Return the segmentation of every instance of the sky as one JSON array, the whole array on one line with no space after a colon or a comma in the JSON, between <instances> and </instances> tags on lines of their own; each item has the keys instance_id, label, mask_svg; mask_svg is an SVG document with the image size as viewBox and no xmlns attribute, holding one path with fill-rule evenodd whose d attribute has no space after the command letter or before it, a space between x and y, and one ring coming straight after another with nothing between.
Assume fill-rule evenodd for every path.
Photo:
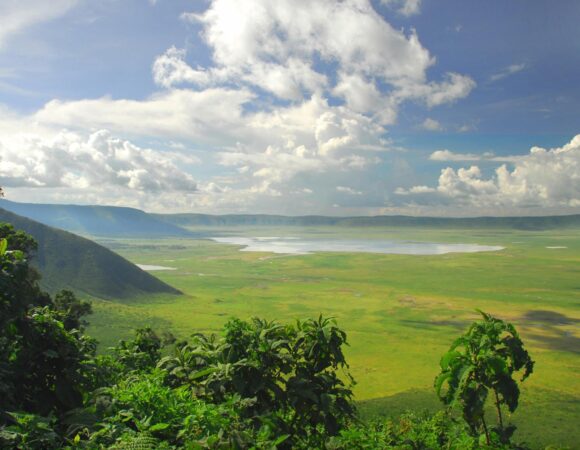
<instances>
[{"instance_id":1,"label":"sky","mask_svg":"<svg viewBox=\"0 0 580 450\"><path fill-rule=\"evenodd\" d=\"M439 216L580 214L580 3L576 0L489 0L478 2L459 0L31 0L0 0L0 184L9 200L26 202L92 204L131 206L154 212L246 213L348 215L405 214Z\"/></svg>"}]
</instances>

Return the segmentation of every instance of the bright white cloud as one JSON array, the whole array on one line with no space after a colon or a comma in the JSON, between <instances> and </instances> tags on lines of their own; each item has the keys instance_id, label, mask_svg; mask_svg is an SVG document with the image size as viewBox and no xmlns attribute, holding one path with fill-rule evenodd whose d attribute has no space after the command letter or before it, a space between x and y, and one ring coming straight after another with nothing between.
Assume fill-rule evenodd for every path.
<instances>
[{"instance_id":1,"label":"bright white cloud","mask_svg":"<svg viewBox=\"0 0 580 450\"><path fill-rule=\"evenodd\" d=\"M203 28L203 36L213 55L212 67L194 69L186 63L184 51L171 48L154 62L153 74L158 84L165 87L189 83L201 86L219 85L228 82L265 90L279 98L296 101L315 95L330 95L341 99L354 111L372 116L381 124L391 124L395 121L398 105L405 100L421 100L430 107L455 101L469 94L476 84L466 75L447 73L443 82L428 82L426 71L436 61L421 44L416 33L412 31L408 34L394 28L379 15L368 0L333 1L281 0L273 3L268 0L248 0L242 3L234 0L213 0L207 10L200 14L183 14L186 19L200 24ZM420 1L407 0L397 5L407 14L418 12ZM326 74L334 70L338 76L334 85Z\"/></svg>"},{"instance_id":2,"label":"bright white cloud","mask_svg":"<svg viewBox=\"0 0 580 450\"><path fill-rule=\"evenodd\" d=\"M185 50L179 49L175 47L171 47L162 55L156 58L153 65L153 76L154 80L157 84L166 88L170 88L171 86L186 83L202 85L207 85L211 81L208 73L202 70L196 70L189 66L185 61Z\"/></svg>"},{"instance_id":3,"label":"bright white cloud","mask_svg":"<svg viewBox=\"0 0 580 450\"><path fill-rule=\"evenodd\" d=\"M199 202L203 198L220 198L226 204L234 205L238 194L248 202L260 202L260 198L280 195L281 189L285 192L293 192L304 187L293 182L294 177L303 173L331 173L362 170L380 161L377 156L369 155L390 150L389 142L383 138L386 130L370 118L342 106L329 106L326 100L317 96L296 105L283 106L267 111L251 113L243 112L243 104L254 96L250 92L214 88L201 91L181 90L170 90L144 101L115 100L107 98L66 102L53 101L30 117L0 117L0 130L28 129L32 123L43 124L42 133L30 131L36 141L51 139L59 128L66 127L81 135L88 129L109 129L119 135L153 139L162 138L168 148L183 149L174 139L179 138L209 150L215 157L214 164L236 169L238 177L215 184L213 188L203 189L195 199L187 198L188 202ZM22 158L35 160L41 157L37 152L49 152L50 146L44 145L33 151L33 146L20 146ZM43 179L35 185L59 185ZM34 181L24 182L20 180L21 185L34 185ZM33 169L21 165L23 173ZM63 170L73 169L64 165ZM216 189L217 184L225 189ZM80 180L74 186L82 185Z\"/></svg>"},{"instance_id":4,"label":"bright white cloud","mask_svg":"<svg viewBox=\"0 0 580 450\"><path fill-rule=\"evenodd\" d=\"M488 178L484 177L478 165L456 170L449 167L442 170L437 188L417 186L408 190L400 189L396 192L403 195L416 194L433 194L426 197L429 202L436 202L436 197L443 201L453 200L454 204L461 204L479 207L499 207L503 206L524 207L580 207L580 135L577 135L567 144L562 147L548 150L534 146L528 155L521 157L514 157L512 171L505 164L496 169L494 175ZM438 155L449 156L442 153Z\"/></svg>"},{"instance_id":5,"label":"bright white cloud","mask_svg":"<svg viewBox=\"0 0 580 450\"><path fill-rule=\"evenodd\" d=\"M141 148L128 141L115 138L108 131L100 130L87 137L71 132L61 132L48 138L27 134L20 134L0 138L0 184L7 187L30 187L59 188L63 187L103 191L112 186L129 190L154 192L165 191L179 191L192 192L196 190L196 183L191 176L177 166L196 163L195 158L172 152L161 152L150 149Z\"/></svg>"},{"instance_id":6,"label":"bright white cloud","mask_svg":"<svg viewBox=\"0 0 580 450\"><path fill-rule=\"evenodd\" d=\"M399 90L395 93L395 97L398 101L402 101L406 99L414 99L423 102L429 107L438 106L447 103L452 103L460 99L465 97L475 88L476 84L474 80L467 76L455 73L447 73L443 82L433 82L421 84L413 83L402 83Z\"/></svg>"},{"instance_id":7,"label":"bright white cloud","mask_svg":"<svg viewBox=\"0 0 580 450\"><path fill-rule=\"evenodd\" d=\"M446 149L434 151L431 155L429 159L435 161L482 161L505 162L515 162L526 157L518 156L497 156L491 152L485 152L481 154L469 153L457 153Z\"/></svg>"},{"instance_id":8,"label":"bright white cloud","mask_svg":"<svg viewBox=\"0 0 580 450\"><path fill-rule=\"evenodd\" d=\"M53 0L49 1L43 0L2 0L0 3L0 49L5 46L11 37L36 24L54 19L63 15L76 5L79 0Z\"/></svg>"},{"instance_id":9,"label":"bright white cloud","mask_svg":"<svg viewBox=\"0 0 580 450\"><path fill-rule=\"evenodd\" d=\"M204 143L213 142L223 142L223 136L234 136L244 124L242 116L244 104L252 100L255 96L247 90L237 90L213 88L202 91L182 90L172 90L155 95L143 101L131 100L116 100L106 97L98 99L71 101L52 100L31 117L36 121L45 124L75 129L88 129L103 128L135 136L152 136L189 139Z\"/></svg>"},{"instance_id":10,"label":"bright white cloud","mask_svg":"<svg viewBox=\"0 0 580 450\"><path fill-rule=\"evenodd\" d=\"M434 151L430 156L429 159L435 161L479 161L483 159L482 155L478 154L468 153L455 153L449 150L448 149Z\"/></svg>"},{"instance_id":11,"label":"bright white cloud","mask_svg":"<svg viewBox=\"0 0 580 450\"><path fill-rule=\"evenodd\" d=\"M249 116L246 129L254 135L247 144L239 143L235 148L219 153L219 161L222 165L237 167L239 173L267 181L271 185L288 181L300 173L320 173L353 170L360 170L379 161L376 157L368 154L389 150L388 142L383 139L384 129L365 116L355 113L344 107L330 107L325 100L319 97L314 98L294 107L281 108L269 113L259 113ZM264 144L254 147L249 142Z\"/></svg>"}]
</instances>

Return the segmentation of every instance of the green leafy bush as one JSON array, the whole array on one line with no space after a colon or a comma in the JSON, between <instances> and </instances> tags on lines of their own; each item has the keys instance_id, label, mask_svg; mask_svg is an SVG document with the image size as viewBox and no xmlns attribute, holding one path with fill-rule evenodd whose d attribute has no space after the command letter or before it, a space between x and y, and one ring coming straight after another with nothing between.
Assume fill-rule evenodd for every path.
<instances>
[{"instance_id":1,"label":"green leafy bush","mask_svg":"<svg viewBox=\"0 0 580 450\"><path fill-rule=\"evenodd\" d=\"M448 352L440 359L441 372L435 380L435 387L438 395L446 405L460 408L464 418L474 435L484 435L486 444L497 443L508 444L516 426L505 424L502 412L502 405L506 405L510 412L514 412L518 405L520 391L514 376L515 372L522 370L521 381L525 380L533 371L534 362L530 357L513 325L480 311L483 320L473 323L465 334L455 341ZM489 429L485 418L485 406L490 390L493 394L493 400L497 415L497 425Z\"/></svg>"},{"instance_id":2,"label":"green leafy bush","mask_svg":"<svg viewBox=\"0 0 580 450\"><path fill-rule=\"evenodd\" d=\"M175 388L167 386L164 382L164 374L159 369L149 373L135 374L121 381L114 386L97 391L93 400L96 414L100 419L95 425L95 431L91 433L89 442L100 445L111 445L130 436L144 435L172 445L183 445L187 442L204 442L218 436L223 440L235 430L240 428L240 420L236 402L232 400L218 404L208 403L194 397L186 386Z\"/></svg>"},{"instance_id":3,"label":"green leafy bush","mask_svg":"<svg viewBox=\"0 0 580 450\"><path fill-rule=\"evenodd\" d=\"M432 415L425 413L420 414L409 412L396 419L381 421L376 421L369 424L363 424L353 425L342 430L339 436L330 440L326 448L330 450L419 449L437 449L442 448L467 450L480 448L477 439L470 435L464 425L451 418L447 413L442 412Z\"/></svg>"}]
</instances>

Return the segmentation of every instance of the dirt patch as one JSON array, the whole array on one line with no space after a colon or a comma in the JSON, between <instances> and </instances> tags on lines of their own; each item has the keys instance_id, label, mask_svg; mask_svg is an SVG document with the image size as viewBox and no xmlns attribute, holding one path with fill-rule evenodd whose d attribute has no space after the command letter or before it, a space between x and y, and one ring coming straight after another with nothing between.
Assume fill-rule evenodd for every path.
<instances>
[{"instance_id":1,"label":"dirt patch","mask_svg":"<svg viewBox=\"0 0 580 450\"><path fill-rule=\"evenodd\" d=\"M417 302L415 297L407 295L408 296L400 297L398 300L401 305L408 306L417 306Z\"/></svg>"}]
</instances>

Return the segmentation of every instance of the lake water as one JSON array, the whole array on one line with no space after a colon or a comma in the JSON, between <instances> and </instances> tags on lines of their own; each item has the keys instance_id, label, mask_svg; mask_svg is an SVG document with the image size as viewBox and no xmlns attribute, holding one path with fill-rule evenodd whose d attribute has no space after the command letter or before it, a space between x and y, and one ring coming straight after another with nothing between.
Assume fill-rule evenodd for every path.
<instances>
[{"instance_id":1,"label":"lake water","mask_svg":"<svg viewBox=\"0 0 580 450\"><path fill-rule=\"evenodd\" d=\"M157 265L137 264L135 265L145 271L151 271L170 270L176 270L176 268L164 266Z\"/></svg>"},{"instance_id":2,"label":"lake water","mask_svg":"<svg viewBox=\"0 0 580 450\"><path fill-rule=\"evenodd\" d=\"M282 254L304 255L316 252L357 252L414 255L438 255L450 253L468 253L503 250L501 246L489 246L474 244L448 244L405 241L383 240L347 239L312 239L292 237L215 237L211 240L221 243L243 246L239 251L262 252L268 252Z\"/></svg>"}]
</instances>

